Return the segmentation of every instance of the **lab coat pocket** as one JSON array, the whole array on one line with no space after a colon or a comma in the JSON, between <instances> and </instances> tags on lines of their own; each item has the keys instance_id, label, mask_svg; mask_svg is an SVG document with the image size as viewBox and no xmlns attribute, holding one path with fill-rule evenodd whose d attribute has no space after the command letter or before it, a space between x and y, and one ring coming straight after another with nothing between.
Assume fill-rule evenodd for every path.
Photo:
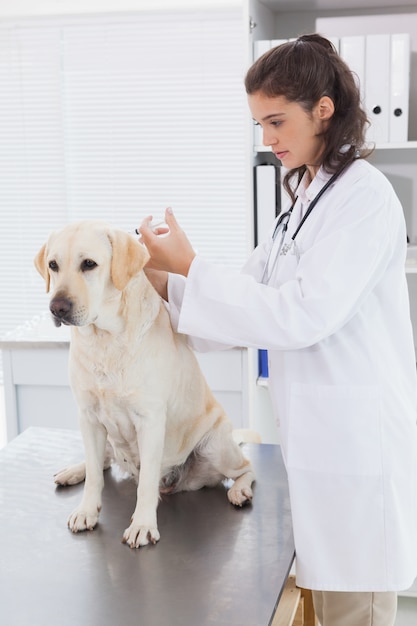
<instances>
[{"instance_id":1,"label":"lab coat pocket","mask_svg":"<svg viewBox=\"0 0 417 626\"><path fill-rule=\"evenodd\" d=\"M293 384L291 390L288 442L288 466L303 470L344 475L380 475L382 471L380 436L379 392L377 386L331 386L300 384Z\"/></svg>"}]
</instances>

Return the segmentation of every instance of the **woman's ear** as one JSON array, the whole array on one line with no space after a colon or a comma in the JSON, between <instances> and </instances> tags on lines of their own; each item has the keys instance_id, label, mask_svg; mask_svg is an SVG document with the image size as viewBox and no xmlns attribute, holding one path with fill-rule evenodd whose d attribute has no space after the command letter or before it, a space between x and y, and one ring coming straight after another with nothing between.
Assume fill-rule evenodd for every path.
<instances>
[{"instance_id":1,"label":"woman's ear","mask_svg":"<svg viewBox=\"0 0 417 626\"><path fill-rule=\"evenodd\" d=\"M335 109L334 103L332 99L328 96L322 96L319 101L316 107L317 112L318 116L321 121L325 121L330 120L334 113Z\"/></svg>"}]
</instances>

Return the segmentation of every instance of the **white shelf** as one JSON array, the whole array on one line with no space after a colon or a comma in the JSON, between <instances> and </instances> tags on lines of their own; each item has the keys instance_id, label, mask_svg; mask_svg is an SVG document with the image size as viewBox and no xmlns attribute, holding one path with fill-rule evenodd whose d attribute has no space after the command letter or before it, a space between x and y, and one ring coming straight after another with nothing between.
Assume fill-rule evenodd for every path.
<instances>
[{"instance_id":1,"label":"white shelf","mask_svg":"<svg viewBox=\"0 0 417 626\"><path fill-rule=\"evenodd\" d=\"M393 143L385 143L376 145L375 148L377 150L392 150L417 149L417 141L407 141L409 142ZM254 148L254 152L259 153L266 152L270 152L272 151L270 147L260 145L256 145Z\"/></svg>"},{"instance_id":2,"label":"white shelf","mask_svg":"<svg viewBox=\"0 0 417 626\"><path fill-rule=\"evenodd\" d=\"M361 0L361 2L352 2L352 0L315 0L314 5L314 9L318 11L338 10L339 11L355 9L362 10L380 8L392 8L394 3L393 0L380 0L376 3L375 0ZM280 13L287 12L295 12L312 10L311 4L311 0L262 0L263 4L272 10ZM415 8L415 0L401 0L400 5L404 7L409 6Z\"/></svg>"},{"instance_id":3,"label":"white shelf","mask_svg":"<svg viewBox=\"0 0 417 626\"><path fill-rule=\"evenodd\" d=\"M409 142L395 143L387 143L376 145L375 149L378 150L390 150L401 149L399 150L406 149L417 149L417 141L407 141Z\"/></svg>"}]
</instances>

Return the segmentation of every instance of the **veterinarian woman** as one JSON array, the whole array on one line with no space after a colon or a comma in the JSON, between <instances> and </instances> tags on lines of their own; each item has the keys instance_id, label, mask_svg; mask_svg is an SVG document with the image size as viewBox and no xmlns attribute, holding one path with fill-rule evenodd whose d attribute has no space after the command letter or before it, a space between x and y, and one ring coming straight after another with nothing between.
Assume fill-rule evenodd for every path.
<instances>
[{"instance_id":1,"label":"veterinarian woman","mask_svg":"<svg viewBox=\"0 0 417 626\"><path fill-rule=\"evenodd\" d=\"M252 117L263 128L263 139L289 171L286 184L293 199L293 211L271 226L271 234L254 252L240 275L212 264L197 255L170 211L165 214L170 233L161 239L151 230L148 217L139 230L151 256L148 274L160 294L168 300L174 327L187 335L230 345L269 349L270 364L270 389L281 432L283 452L288 473L296 550L296 573L299 586L312 589L316 611L322 626L393 626L396 612L396 591L410 587L417 574L417 481L416 368L405 271L406 232L402 208L388 180L362 157L366 119L352 74L327 40L317 35L307 35L268 51L248 71L245 82Z\"/></svg>"}]
</instances>

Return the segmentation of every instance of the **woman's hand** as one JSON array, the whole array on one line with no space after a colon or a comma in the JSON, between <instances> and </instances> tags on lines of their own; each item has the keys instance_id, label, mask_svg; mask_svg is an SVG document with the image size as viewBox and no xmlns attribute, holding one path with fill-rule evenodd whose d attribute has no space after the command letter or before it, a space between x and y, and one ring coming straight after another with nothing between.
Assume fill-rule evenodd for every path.
<instances>
[{"instance_id":1,"label":"woman's hand","mask_svg":"<svg viewBox=\"0 0 417 626\"><path fill-rule=\"evenodd\" d=\"M165 220L168 230L163 227L156 228L154 232L150 227L152 216L146 217L139 229L142 240L146 247L151 257L145 269L156 270L161 270L182 275L187 277L192 261L196 255L191 245L184 232L178 224L173 214L172 210L168 208L165 213Z\"/></svg>"}]
</instances>

